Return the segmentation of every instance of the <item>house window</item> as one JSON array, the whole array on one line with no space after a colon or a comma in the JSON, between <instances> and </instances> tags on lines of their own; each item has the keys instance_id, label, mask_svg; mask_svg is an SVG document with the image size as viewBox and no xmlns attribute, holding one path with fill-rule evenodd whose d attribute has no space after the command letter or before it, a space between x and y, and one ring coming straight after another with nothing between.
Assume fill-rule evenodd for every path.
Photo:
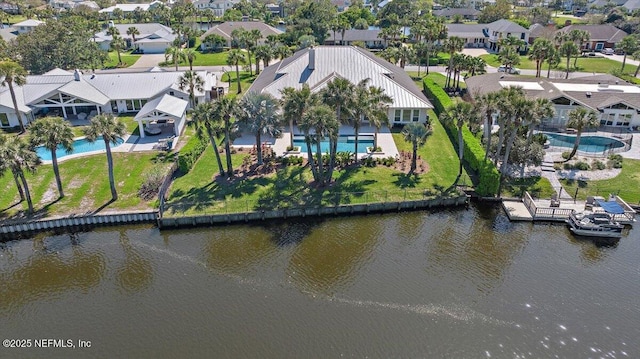
<instances>
[{"instance_id":1,"label":"house window","mask_svg":"<svg viewBox=\"0 0 640 359\"><path fill-rule=\"evenodd\" d=\"M406 109L404 110L403 111L403 116L402 121L405 122L409 122L411 117L411 111L410 109Z\"/></svg>"},{"instance_id":2,"label":"house window","mask_svg":"<svg viewBox=\"0 0 640 359\"><path fill-rule=\"evenodd\" d=\"M401 110L397 109L398 110L395 110L394 122L401 122Z\"/></svg>"},{"instance_id":3,"label":"house window","mask_svg":"<svg viewBox=\"0 0 640 359\"><path fill-rule=\"evenodd\" d=\"M0 127L9 127L9 121L6 113L0 113Z\"/></svg>"},{"instance_id":4,"label":"house window","mask_svg":"<svg viewBox=\"0 0 640 359\"><path fill-rule=\"evenodd\" d=\"M603 49L604 47L604 43L600 42L596 43L596 45L595 50L599 51Z\"/></svg>"},{"instance_id":5,"label":"house window","mask_svg":"<svg viewBox=\"0 0 640 359\"><path fill-rule=\"evenodd\" d=\"M418 122L419 120L419 111L418 109L414 109L413 111L413 115L412 120L414 122Z\"/></svg>"},{"instance_id":6,"label":"house window","mask_svg":"<svg viewBox=\"0 0 640 359\"><path fill-rule=\"evenodd\" d=\"M126 100L126 107L127 111L133 111L135 110L133 102L133 100Z\"/></svg>"},{"instance_id":7,"label":"house window","mask_svg":"<svg viewBox=\"0 0 640 359\"><path fill-rule=\"evenodd\" d=\"M520 39L523 40L525 39L525 33L521 33L521 35Z\"/></svg>"},{"instance_id":8,"label":"house window","mask_svg":"<svg viewBox=\"0 0 640 359\"><path fill-rule=\"evenodd\" d=\"M632 115L630 114L619 114L618 118L618 122L615 124L618 126L628 127L630 123Z\"/></svg>"}]
</instances>

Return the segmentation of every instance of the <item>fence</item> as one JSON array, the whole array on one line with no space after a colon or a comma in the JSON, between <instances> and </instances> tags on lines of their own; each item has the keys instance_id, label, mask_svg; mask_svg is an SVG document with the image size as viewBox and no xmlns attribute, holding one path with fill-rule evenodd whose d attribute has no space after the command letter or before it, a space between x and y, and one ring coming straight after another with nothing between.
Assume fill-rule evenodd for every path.
<instances>
[{"instance_id":1,"label":"fence","mask_svg":"<svg viewBox=\"0 0 640 359\"><path fill-rule=\"evenodd\" d=\"M626 127L602 126L594 129L586 129L582 131L582 138L578 152L578 155L592 157L606 157L612 154L628 151L631 147L633 138L633 133ZM575 136L576 132L570 132L562 128L554 126L539 126L538 130L552 136L555 135ZM594 136L603 137L615 140L615 142L589 144L586 139L589 136ZM550 147L557 151L569 151L572 149L564 145L554 145L557 141L550 137ZM595 142L602 142L598 138Z\"/></svg>"}]
</instances>

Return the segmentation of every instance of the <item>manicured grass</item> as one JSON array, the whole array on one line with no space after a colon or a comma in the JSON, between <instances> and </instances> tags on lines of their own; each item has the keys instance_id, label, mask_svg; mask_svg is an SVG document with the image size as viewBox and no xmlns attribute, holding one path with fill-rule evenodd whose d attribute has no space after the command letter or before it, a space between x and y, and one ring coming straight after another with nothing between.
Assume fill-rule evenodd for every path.
<instances>
[{"instance_id":1,"label":"manicured grass","mask_svg":"<svg viewBox=\"0 0 640 359\"><path fill-rule=\"evenodd\" d=\"M505 183L502 193L502 197L509 197L518 198L523 196L525 191L529 192L533 196L537 198L550 198L554 191L548 179L541 177L529 177L531 178L516 179L512 179Z\"/></svg>"},{"instance_id":2,"label":"manicured grass","mask_svg":"<svg viewBox=\"0 0 640 359\"><path fill-rule=\"evenodd\" d=\"M117 68L121 68L128 67L132 65L139 59L141 55L133 55L127 52L123 52L120 54L123 64L118 64L118 56L115 51L111 51L108 53L110 61L105 62L104 67L106 69Z\"/></svg>"},{"instance_id":3,"label":"manicured grass","mask_svg":"<svg viewBox=\"0 0 640 359\"><path fill-rule=\"evenodd\" d=\"M556 24L560 26L564 26L566 21L569 20L574 24L584 24L588 23L584 20L573 17L562 16L560 15L556 17L554 16L553 15L551 20L555 22Z\"/></svg>"},{"instance_id":4,"label":"manicured grass","mask_svg":"<svg viewBox=\"0 0 640 359\"><path fill-rule=\"evenodd\" d=\"M228 96L234 97L238 95L237 90L238 89L237 84L236 71L230 71L225 73L224 73L220 81L224 82L228 82L230 75L231 83L229 89ZM247 71L240 71L239 76L240 76L241 90L242 90L241 94L245 93L249 88L254 80L257 78L256 74L252 75Z\"/></svg>"},{"instance_id":5,"label":"manicured grass","mask_svg":"<svg viewBox=\"0 0 640 359\"><path fill-rule=\"evenodd\" d=\"M588 196L595 196L597 195L605 197L612 193L618 195L631 204L636 204L640 203L640 160L624 159L621 173L617 176L611 179L604 180L590 181L561 180L562 184L569 194L573 196L578 187L578 199L584 200Z\"/></svg>"},{"instance_id":6,"label":"manicured grass","mask_svg":"<svg viewBox=\"0 0 640 359\"><path fill-rule=\"evenodd\" d=\"M8 18L8 23L12 25L23 21L27 20L26 16L22 15L9 15Z\"/></svg>"},{"instance_id":7,"label":"manicured grass","mask_svg":"<svg viewBox=\"0 0 640 359\"><path fill-rule=\"evenodd\" d=\"M198 49L197 51L196 58L193 63L193 66L230 66L226 63L227 59L228 52L227 50L219 52L208 52L204 53ZM163 66L176 66L172 63L162 62L158 65ZM187 66L190 64L186 61L181 61L178 66ZM255 68L255 58L252 58L252 69ZM249 65L247 61L245 65ZM246 52L245 55L246 58Z\"/></svg>"},{"instance_id":8,"label":"manicured grass","mask_svg":"<svg viewBox=\"0 0 640 359\"><path fill-rule=\"evenodd\" d=\"M620 70L622 65L621 63L604 57L579 57L577 61L577 67L573 68L574 59L572 58L570 63L571 71L603 73L608 73L612 70ZM535 70L536 66L534 61L529 60L527 56L520 56L520 64L515 66L520 69L531 69ZM501 66L498 56L494 54L480 55L490 66L497 67ZM625 64L624 73L632 74L635 72L636 66ZM566 58L563 58L556 70L565 70ZM543 64L543 73L546 77L547 63Z\"/></svg>"},{"instance_id":9,"label":"manicured grass","mask_svg":"<svg viewBox=\"0 0 640 359\"><path fill-rule=\"evenodd\" d=\"M114 173L119 199L113 203L109 203L111 196L108 178L106 154L100 154L64 161L59 163L63 186L66 197L57 201L58 194L55 183L55 179L51 165L40 165L35 174L28 174L27 179L36 211L36 217L86 213L95 211L106 205L103 210L107 211L111 209L130 210L143 210L153 208L155 201L147 202L138 197L137 192L143 180L145 172L158 165L166 169L170 166L171 158L155 153L114 153ZM26 200L18 204L19 196L11 173L6 173L0 180L0 214L0 218L4 218L14 216L27 209Z\"/></svg>"}]
</instances>

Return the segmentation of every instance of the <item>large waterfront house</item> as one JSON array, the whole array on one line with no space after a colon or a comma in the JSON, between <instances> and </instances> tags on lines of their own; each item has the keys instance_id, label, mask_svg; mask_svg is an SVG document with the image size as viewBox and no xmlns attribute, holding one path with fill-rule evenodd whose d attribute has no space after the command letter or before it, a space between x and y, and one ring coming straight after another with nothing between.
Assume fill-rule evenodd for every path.
<instances>
[{"instance_id":1,"label":"large waterfront house","mask_svg":"<svg viewBox=\"0 0 640 359\"><path fill-rule=\"evenodd\" d=\"M348 30L335 32L335 38L333 31L330 31L330 36L324 41L324 45L353 45L357 42L363 43L366 48L373 49L385 48L385 43L384 39L380 37L380 30L370 29L365 29L361 30L357 29L352 29Z\"/></svg>"},{"instance_id":2,"label":"large waterfront house","mask_svg":"<svg viewBox=\"0 0 640 359\"><path fill-rule=\"evenodd\" d=\"M194 7L199 10L205 10L210 11L216 16L220 17L224 16L225 11L231 9L235 4L239 2L239 0L199 0L192 2Z\"/></svg>"},{"instance_id":3,"label":"large waterfront house","mask_svg":"<svg viewBox=\"0 0 640 359\"><path fill-rule=\"evenodd\" d=\"M446 24L449 37L455 36L465 39L465 47L478 48L486 48L490 51L498 52L500 40L509 37L514 37L528 43L530 31L522 26L508 20L502 19L486 24Z\"/></svg>"},{"instance_id":4,"label":"large waterfront house","mask_svg":"<svg viewBox=\"0 0 640 359\"><path fill-rule=\"evenodd\" d=\"M269 35L278 35L283 33L282 31L262 22L256 21L228 21L215 26L208 30L200 37L203 42L200 48L204 51L210 49L204 41L208 35L215 34L220 36L225 39L227 47L231 47L234 40L232 34L233 31L237 29L243 29L247 31L257 30L260 31L262 37L258 40L258 44L263 44Z\"/></svg>"},{"instance_id":5,"label":"large waterfront house","mask_svg":"<svg viewBox=\"0 0 640 359\"><path fill-rule=\"evenodd\" d=\"M106 14L113 18L113 10L118 9L124 13L131 13L138 9L146 11L150 10L152 8L159 6L165 6L162 2L158 1L154 1L150 3L122 3L113 5L103 9L99 10L99 13Z\"/></svg>"},{"instance_id":6,"label":"large waterfront house","mask_svg":"<svg viewBox=\"0 0 640 359\"><path fill-rule=\"evenodd\" d=\"M609 24L585 25L570 25L556 31L559 33L568 33L574 30L582 30L589 33L589 40L583 44L583 50L592 50L599 51L605 48L614 48L616 44L629 34L624 31L619 29Z\"/></svg>"},{"instance_id":7,"label":"large waterfront house","mask_svg":"<svg viewBox=\"0 0 640 359\"><path fill-rule=\"evenodd\" d=\"M176 113L181 109L185 111L189 105L188 90L179 89L179 79L184 72L165 71L155 68L146 72L135 72L84 74L77 70L73 72L57 69L52 70L42 75L29 75L25 86L15 86L16 98L22 117L27 123L41 115L58 116L72 120L85 120L102 113L122 114L126 113L137 114L136 119L141 126L151 121L156 121L162 118L163 114L171 115L176 135L180 133L185 123L184 114L179 118L175 118ZM0 127L13 127L19 124L8 88L0 86ZM205 71L198 71L198 75L204 79L204 91L195 90L195 104L211 100L211 90L217 83L214 75ZM139 131L144 138L144 130Z\"/></svg>"},{"instance_id":8,"label":"large waterfront house","mask_svg":"<svg viewBox=\"0 0 640 359\"><path fill-rule=\"evenodd\" d=\"M126 42L128 48L134 48L145 54L163 54L168 47L172 46L176 36L171 28L161 24L155 23L125 24L115 24L111 23L108 27L114 27L118 30L120 35ZM108 28L95 34L94 39L102 50L109 51L112 39L112 36L107 34ZM128 28L134 27L140 32L135 37L127 34Z\"/></svg>"},{"instance_id":9,"label":"large waterfront house","mask_svg":"<svg viewBox=\"0 0 640 359\"><path fill-rule=\"evenodd\" d=\"M467 87L470 95L474 97L491 92L495 92L508 87L521 87L529 98L546 98L554 103L555 115L550 119L544 119L542 126L557 128L564 128L568 119L568 113L578 107L585 107L598 113L601 126L630 129L640 127L640 87L628 83L614 76L606 74L569 79L528 78L500 73L493 73L471 77L466 80Z\"/></svg>"},{"instance_id":10,"label":"large waterfront house","mask_svg":"<svg viewBox=\"0 0 640 359\"><path fill-rule=\"evenodd\" d=\"M355 84L368 78L370 86L381 87L393 100L388 112L389 119L391 124L405 124L411 122L425 122L427 118L427 110L432 109L432 105L404 70L378 57L366 50L358 47L348 46L320 46L304 49L285 59L264 69L248 90L250 92L267 93L281 99L281 91L288 87L300 89L304 84L308 84L312 92L317 92L326 87L327 83L337 78L344 78Z\"/></svg>"}]
</instances>

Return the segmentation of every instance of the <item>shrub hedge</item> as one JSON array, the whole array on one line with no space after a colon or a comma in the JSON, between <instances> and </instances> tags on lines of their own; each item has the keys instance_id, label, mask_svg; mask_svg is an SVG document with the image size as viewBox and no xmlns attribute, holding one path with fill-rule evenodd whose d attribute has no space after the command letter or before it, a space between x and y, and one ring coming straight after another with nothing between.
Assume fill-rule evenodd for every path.
<instances>
[{"instance_id":1,"label":"shrub hedge","mask_svg":"<svg viewBox=\"0 0 640 359\"><path fill-rule=\"evenodd\" d=\"M472 170L478 173L478 179L476 185L476 192L481 196L494 196L497 192L500 178L500 174L491 161L485 161L485 152L480 139L474 136L465 125L463 129L464 155L463 159ZM434 105L434 109L439 118L453 103L447 93L431 79L425 78L423 82L424 84L424 92ZM442 122L443 126L452 142L457 144L457 128L451 123L446 123Z\"/></svg>"},{"instance_id":2,"label":"shrub hedge","mask_svg":"<svg viewBox=\"0 0 640 359\"><path fill-rule=\"evenodd\" d=\"M192 136L187 142L184 146L179 152L178 159L178 166L180 171L185 174L189 172L206 148L209 143L201 141L198 136Z\"/></svg>"}]
</instances>

